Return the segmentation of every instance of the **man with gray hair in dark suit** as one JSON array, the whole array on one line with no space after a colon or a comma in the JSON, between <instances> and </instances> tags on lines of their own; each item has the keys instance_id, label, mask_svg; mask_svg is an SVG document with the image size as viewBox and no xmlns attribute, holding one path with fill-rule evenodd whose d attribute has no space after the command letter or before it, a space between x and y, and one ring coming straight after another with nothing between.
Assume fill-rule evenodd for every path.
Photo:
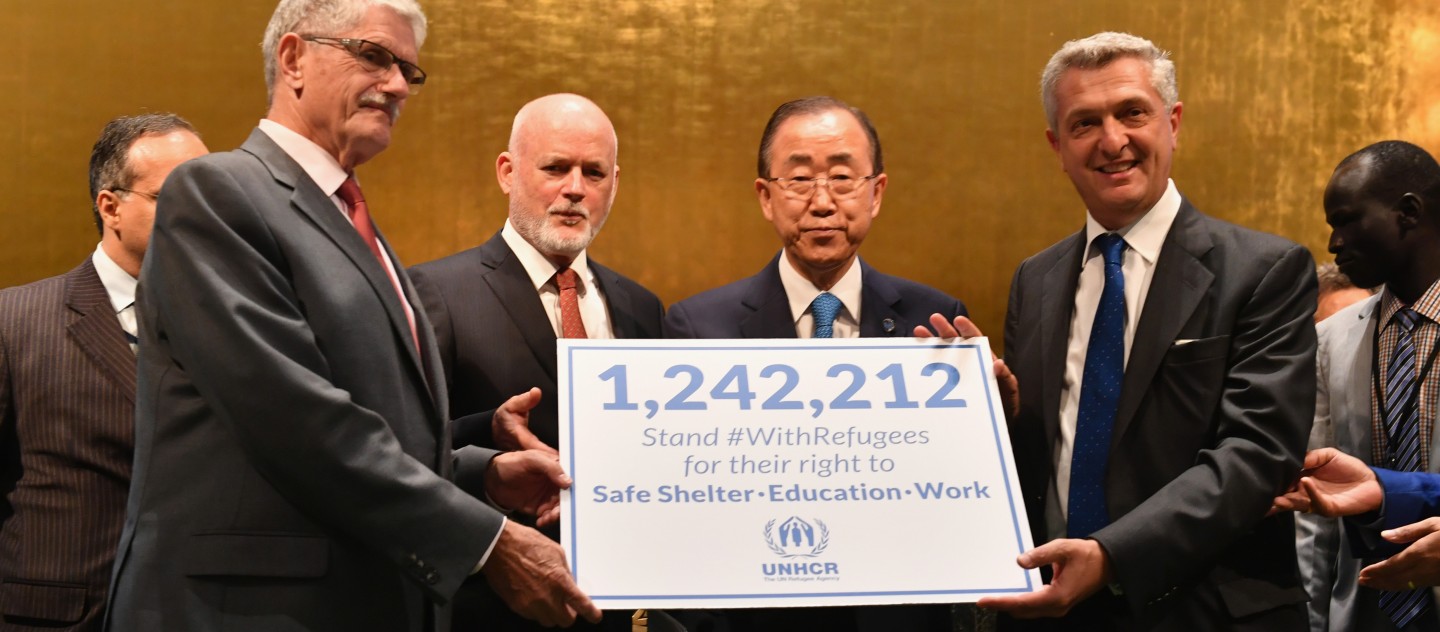
<instances>
[{"instance_id":1,"label":"man with gray hair in dark suit","mask_svg":"<svg viewBox=\"0 0 1440 632\"><path fill-rule=\"evenodd\" d=\"M481 572L512 609L552 626L601 615L574 583L557 543L505 516L499 506L558 519L558 489L570 482L548 453L451 449L447 390L433 333L404 267L374 222L354 170L386 149L405 101L427 82L418 58L428 23L415 0L281 0L262 40L271 106L241 148L190 162L175 171L164 192L140 286L141 313L135 470L116 566L108 624L114 631L212 630L429 632L448 629L449 601L465 578Z\"/></svg>"}]
</instances>

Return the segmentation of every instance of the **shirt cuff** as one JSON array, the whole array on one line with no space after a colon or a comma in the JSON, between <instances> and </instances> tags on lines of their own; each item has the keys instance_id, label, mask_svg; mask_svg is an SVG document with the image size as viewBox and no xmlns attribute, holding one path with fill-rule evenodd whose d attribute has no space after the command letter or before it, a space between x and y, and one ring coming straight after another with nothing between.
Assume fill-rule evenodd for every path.
<instances>
[{"instance_id":1,"label":"shirt cuff","mask_svg":"<svg viewBox=\"0 0 1440 632\"><path fill-rule=\"evenodd\" d=\"M502 518L500 528L480 559L471 571L470 575L475 575L480 571L488 559L503 533L508 518Z\"/></svg>"}]
</instances>

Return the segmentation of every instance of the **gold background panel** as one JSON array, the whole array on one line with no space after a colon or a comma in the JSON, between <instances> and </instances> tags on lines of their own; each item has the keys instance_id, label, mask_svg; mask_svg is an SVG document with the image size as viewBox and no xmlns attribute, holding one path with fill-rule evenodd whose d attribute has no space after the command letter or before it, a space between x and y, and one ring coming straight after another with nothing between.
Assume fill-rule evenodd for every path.
<instances>
[{"instance_id":1,"label":"gold background panel","mask_svg":"<svg viewBox=\"0 0 1440 632\"><path fill-rule=\"evenodd\" d=\"M484 0L429 0L430 36L419 61L432 77L424 92L409 101L391 149L359 170L377 222L407 264L431 260L481 243L502 225L507 204L494 179L494 157L504 149L513 112L529 99L558 90L584 93L607 110L620 133L621 185L611 220L592 248L593 256L651 288L668 303L755 272L778 250L778 240L759 212L753 189L755 151L765 120L779 102L827 93L867 110L881 133L891 185L862 255L878 269L938 287L966 301L980 326L999 336L1011 273L1020 260L1083 227L1083 209L1046 142L1037 85L1042 65L1062 42L1103 30L1126 30L1150 38L1174 54L1185 108L1175 174L1178 187L1204 212L1299 241L1326 260L1321 194L1332 167L1345 155L1377 139L1405 138L1434 151L1440 144L1439 4L1433 2L1297 0L1286 2L1198 0L1156 2L1049 0L1018 2L857 0L851 2L620 0L603 3ZM140 111L176 111L195 123L215 151L237 147L266 109L258 42L273 5L269 2L223 3L158 0L0 1L0 25L12 38L6 63L0 65L0 90L19 106L1 128L0 286L62 273L84 258L96 243L86 186L88 151L105 120Z\"/></svg>"}]
</instances>

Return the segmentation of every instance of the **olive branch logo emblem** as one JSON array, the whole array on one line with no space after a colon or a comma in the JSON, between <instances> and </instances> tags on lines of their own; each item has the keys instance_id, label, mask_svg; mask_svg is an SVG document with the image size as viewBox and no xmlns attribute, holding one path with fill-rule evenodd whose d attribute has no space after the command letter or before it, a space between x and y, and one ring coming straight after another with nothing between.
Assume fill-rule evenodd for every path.
<instances>
[{"instance_id":1,"label":"olive branch logo emblem","mask_svg":"<svg viewBox=\"0 0 1440 632\"><path fill-rule=\"evenodd\" d=\"M777 520L772 518L765 524L764 531L765 540L771 551L782 558L815 557L824 552L828 547L830 535L826 524L817 518L812 519L814 524L793 515L776 526Z\"/></svg>"}]
</instances>

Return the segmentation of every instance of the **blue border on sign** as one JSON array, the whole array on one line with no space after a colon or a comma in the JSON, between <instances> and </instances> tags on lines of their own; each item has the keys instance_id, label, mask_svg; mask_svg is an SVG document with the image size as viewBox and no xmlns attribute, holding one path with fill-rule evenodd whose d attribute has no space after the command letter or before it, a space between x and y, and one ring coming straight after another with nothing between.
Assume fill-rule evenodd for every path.
<instances>
[{"instance_id":1,"label":"blue border on sign","mask_svg":"<svg viewBox=\"0 0 1440 632\"><path fill-rule=\"evenodd\" d=\"M811 351L832 352L838 349L901 350L952 348L974 350L979 372L984 381L986 398L997 455L1002 468L1006 495L1011 507L1010 511L1017 555L1024 552L1023 528L1016 516L1014 491L1010 485L1010 473L1006 468L1003 442L1009 439L1001 434L995 414L991 386L993 372L976 344L951 344L909 345L859 345L840 347L766 346L713 346L701 345L650 347L638 346L613 347L591 346L569 348L568 385L573 389L574 383L575 353L581 351L700 351L721 349L735 351ZM644 599L655 601L689 599L735 599L758 598L781 600L794 598L941 595L1005 594L1034 590L1031 573L1020 570L1025 580L1023 587L979 589L943 590L788 593L657 595L588 595L592 601ZM572 491L568 505L572 534L576 532L578 511L576 493ZM572 575L579 578L577 541L569 542L569 559ZM575 412L573 396L567 396L569 434L573 444ZM572 444L570 451L570 461L566 470L574 479L575 472L575 448Z\"/></svg>"}]
</instances>

